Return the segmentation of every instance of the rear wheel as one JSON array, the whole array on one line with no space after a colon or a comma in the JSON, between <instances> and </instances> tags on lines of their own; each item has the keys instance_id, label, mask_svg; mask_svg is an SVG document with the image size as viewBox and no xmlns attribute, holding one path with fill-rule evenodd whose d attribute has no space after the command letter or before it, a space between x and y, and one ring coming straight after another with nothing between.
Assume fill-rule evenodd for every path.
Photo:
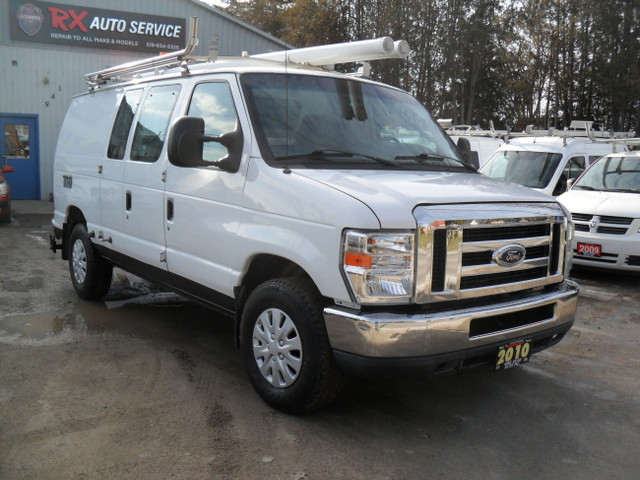
<instances>
[{"instance_id":1,"label":"rear wheel","mask_svg":"<svg viewBox=\"0 0 640 480\"><path fill-rule=\"evenodd\" d=\"M86 228L83 224L77 224L73 229L69 241L69 266L72 282L76 291L81 298L88 300L96 300L102 298L108 291L111 284L113 267L110 263L101 257L94 247L88 235Z\"/></svg>"},{"instance_id":2,"label":"rear wheel","mask_svg":"<svg viewBox=\"0 0 640 480\"><path fill-rule=\"evenodd\" d=\"M328 340L322 314L322 305L312 283L302 278L270 280L260 285L250 294L243 311L240 329L240 342L246 370L254 387L264 401L275 408L288 413L299 413L317 409L333 401L340 391L343 384L343 376L336 366Z\"/></svg>"}]
</instances>

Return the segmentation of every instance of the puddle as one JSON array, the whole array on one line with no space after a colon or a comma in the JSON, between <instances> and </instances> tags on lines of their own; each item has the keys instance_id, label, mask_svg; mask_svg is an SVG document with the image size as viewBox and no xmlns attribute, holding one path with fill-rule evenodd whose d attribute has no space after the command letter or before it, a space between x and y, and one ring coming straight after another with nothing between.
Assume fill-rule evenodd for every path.
<instances>
[{"instance_id":1,"label":"puddle","mask_svg":"<svg viewBox=\"0 0 640 480\"><path fill-rule=\"evenodd\" d=\"M211 310L196 304L174 293L159 291L154 287L144 282L133 282L128 279L115 279L115 285L103 302L87 302L79 300L71 308L71 312L48 312L0 316L0 343L19 345L42 345L66 343L88 335L121 335L138 338L160 337L176 340L199 337L205 335L228 330L232 332L232 323L224 320L220 322L213 318L220 316Z\"/></svg>"}]
</instances>

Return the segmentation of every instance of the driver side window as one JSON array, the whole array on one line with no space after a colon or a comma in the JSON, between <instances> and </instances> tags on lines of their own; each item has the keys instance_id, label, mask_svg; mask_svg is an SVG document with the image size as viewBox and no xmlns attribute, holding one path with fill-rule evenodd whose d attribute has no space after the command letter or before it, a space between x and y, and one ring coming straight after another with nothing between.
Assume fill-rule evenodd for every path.
<instances>
[{"instance_id":1,"label":"driver side window","mask_svg":"<svg viewBox=\"0 0 640 480\"><path fill-rule=\"evenodd\" d=\"M198 84L195 88L192 96L187 114L191 116L202 117L205 122L205 135L216 136L235 131L238 120L230 89L226 82L210 82ZM203 159L208 162L217 162L228 154L227 149L222 145L216 142L205 142L203 148Z\"/></svg>"},{"instance_id":2,"label":"driver side window","mask_svg":"<svg viewBox=\"0 0 640 480\"><path fill-rule=\"evenodd\" d=\"M575 179L580 176L585 169L585 157L581 156L577 157L572 157L569 161L565 167L564 172L566 179Z\"/></svg>"}]
</instances>

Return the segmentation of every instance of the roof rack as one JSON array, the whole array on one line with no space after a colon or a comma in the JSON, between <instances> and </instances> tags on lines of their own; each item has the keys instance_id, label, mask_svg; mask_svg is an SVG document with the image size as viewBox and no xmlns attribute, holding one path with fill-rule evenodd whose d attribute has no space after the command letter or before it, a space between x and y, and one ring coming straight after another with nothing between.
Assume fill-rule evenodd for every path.
<instances>
[{"instance_id":1,"label":"roof rack","mask_svg":"<svg viewBox=\"0 0 640 480\"><path fill-rule=\"evenodd\" d=\"M198 24L198 17L191 17L190 26L190 30L191 34L186 47L182 50L177 51L127 63L112 67L85 75L85 81L88 83L90 91L94 90L109 81L118 81L125 75L133 75L157 69L162 67L166 68L174 66L179 66L191 62L203 61L208 60L203 58L189 57L188 56L198 44L197 32Z\"/></svg>"},{"instance_id":2,"label":"roof rack","mask_svg":"<svg viewBox=\"0 0 640 480\"><path fill-rule=\"evenodd\" d=\"M250 56L244 51L241 58L281 63L292 63L333 69L336 64L345 63L359 63L364 64L357 74L368 77L369 68L368 61L383 59L402 59L407 57L411 51L407 42L403 40L395 41L389 37L358 41L263 53ZM85 75L85 80L89 86L89 90L93 91L109 81L121 81L127 76L131 76L160 69L181 66L183 70L182 75L189 75L189 64L217 60L217 45L213 46L208 57L194 57L188 56L199 43L197 36L198 17L191 17L190 30L190 36L187 46L182 50L135 61L112 67Z\"/></svg>"},{"instance_id":3,"label":"roof rack","mask_svg":"<svg viewBox=\"0 0 640 480\"><path fill-rule=\"evenodd\" d=\"M622 136L618 137L612 137L608 139L604 138L596 138L593 131L591 130L590 125L586 125L586 131L588 138L592 141L596 143L608 143L630 145L640 145L640 137L634 137L630 136L636 132L629 132L629 135L626 137Z\"/></svg>"},{"instance_id":4,"label":"roof rack","mask_svg":"<svg viewBox=\"0 0 640 480\"><path fill-rule=\"evenodd\" d=\"M449 119L439 119L438 122L445 130L448 135L465 136L474 136L496 138L506 139L510 133L508 130L496 130L494 127L493 121L489 121L489 130L483 129L478 126L466 125L453 125Z\"/></svg>"}]
</instances>

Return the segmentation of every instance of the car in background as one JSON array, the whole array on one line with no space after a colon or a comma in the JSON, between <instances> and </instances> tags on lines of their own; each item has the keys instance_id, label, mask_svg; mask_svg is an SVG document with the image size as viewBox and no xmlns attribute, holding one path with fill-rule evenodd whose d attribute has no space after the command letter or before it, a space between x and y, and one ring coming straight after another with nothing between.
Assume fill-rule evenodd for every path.
<instances>
[{"instance_id":1,"label":"car in background","mask_svg":"<svg viewBox=\"0 0 640 480\"><path fill-rule=\"evenodd\" d=\"M9 185L5 178L4 173L14 172L13 166L5 165L0 170L0 223L9 223L11 219L11 193Z\"/></svg>"},{"instance_id":2,"label":"car in background","mask_svg":"<svg viewBox=\"0 0 640 480\"><path fill-rule=\"evenodd\" d=\"M480 168L480 172L491 177L526 186L550 195L556 196L565 192L569 180L574 180L596 159L616 151L612 143L603 143L595 142L588 138L582 138L572 131L558 131L550 135L538 136L524 136L513 138L499 148L484 165Z\"/></svg>"},{"instance_id":3,"label":"car in background","mask_svg":"<svg viewBox=\"0 0 640 480\"><path fill-rule=\"evenodd\" d=\"M640 151L633 151L608 155L596 161L572 186L569 191L558 197L559 201L571 212L575 226L575 235L573 241L574 265L615 269L640 272Z\"/></svg>"}]
</instances>

